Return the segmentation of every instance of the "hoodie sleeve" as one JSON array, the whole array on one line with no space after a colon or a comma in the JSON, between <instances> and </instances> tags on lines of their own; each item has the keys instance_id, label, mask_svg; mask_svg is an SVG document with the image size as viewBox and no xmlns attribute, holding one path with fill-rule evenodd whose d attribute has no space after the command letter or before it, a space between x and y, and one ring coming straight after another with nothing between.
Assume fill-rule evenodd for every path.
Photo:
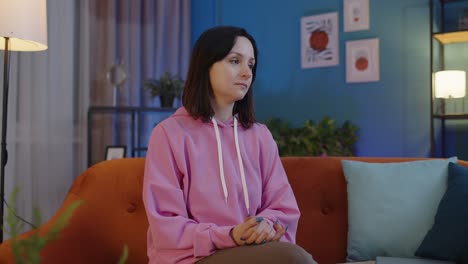
<instances>
[{"instance_id":1,"label":"hoodie sleeve","mask_svg":"<svg viewBox=\"0 0 468 264\"><path fill-rule=\"evenodd\" d=\"M285 227L288 227L287 231L280 241L295 243L295 239L300 213L296 200L281 161L276 143L267 127L262 124L263 130L262 137L261 154L262 178L263 182L262 205L257 215L266 218L272 225L276 220Z\"/></svg>"},{"instance_id":2,"label":"hoodie sleeve","mask_svg":"<svg viewBox=\"0 0 468 264\"><path fill-rule=\"evenodd\" d=\"M185 162L176 159L173 148L164 127L160 124L153 131L150 138L145 164L143 191L143 199L149 223L149 236L154 246L162 250L166 251L182 250L187 253L191 254L195 257L209 256L217 249L227 248L237 246L231 238L229 234L232 226L218 226L214 224L206 223L198 223L194 220L189 218L186 203L186 198L183 191L183 175L178 166L178 162Z\"/></svg>"}]
</instances>

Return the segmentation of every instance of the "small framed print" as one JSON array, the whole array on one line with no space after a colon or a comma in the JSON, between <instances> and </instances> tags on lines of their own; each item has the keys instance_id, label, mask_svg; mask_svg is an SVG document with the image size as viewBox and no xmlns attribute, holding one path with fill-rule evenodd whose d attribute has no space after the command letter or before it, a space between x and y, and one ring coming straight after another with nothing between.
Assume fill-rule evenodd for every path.
<instances>
[{"instance_id":1,"label":"small framed print","mask_svg":"<svg viewBox=\"0 0 468 264\"><path fill-rule=\"evenodd\" d=\"M347 32L363 30L369 30L369 0L343 0L344 12L343 10L344 16L343 20L344 26L344 32Z\"/></svg>"},{"instance_id":2,"label":"small framed print","mask_svg":"<svg viewBox=\"0 0 468 264\"><path fill-rule=\"evenodd\" d=\"M375 38L371 39L367 39L354 41L346 41L346 82L350 83L361 82L372 82L379 81L380 76L379 61L379 38Z\"/></svg>"},{"instance_id":3,"label":"small framed print","mask_svg":"<svg viewBox=\"0 0 468 264\"><path fill-rule=\"evenodd\" d=\"M335 66L339 64L338 13L333 11L333 13L329 13L304 17L301 18L301 68L309 68Z\"/></svg>"},{"instance_id":4,"label":"small framed print","mask_svg":"<svg viewBox=\"0 0 468 264\"><path fill-rule=\"evenodd\" d=\"M106 149L105 156L105 160L109 160L118 159L124 158L126 154L126 146L107 146Z\"/></svg>"}]
</instances>

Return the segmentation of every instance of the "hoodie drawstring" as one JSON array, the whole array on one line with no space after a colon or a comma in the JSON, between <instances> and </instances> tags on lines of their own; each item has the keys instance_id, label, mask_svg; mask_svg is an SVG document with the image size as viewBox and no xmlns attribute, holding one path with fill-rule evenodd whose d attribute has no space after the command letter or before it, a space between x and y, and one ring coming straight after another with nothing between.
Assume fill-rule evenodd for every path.
<instances>
[{"instance_id":1,"label":"hoodie drawstring","mask_svg":"<svg viewBox=\"0 0 468 264\"><path fill-rule=\"evenodd\" d=\"M221 180L224 196L225 201L227 204L228 192L226 185L224 173L223 159L222 152L222 147L219 132L218 126L216 120L213 118L211 119L214 126L216 136L218 152L218 156L220 175Z\"/></svg>"},{"instance_id":2,"label":"hoodie drawstring","mask_svg":"<svg viewBox=\"0 0 468 264\"><path fill-rule=\"evenodd\" d=\"M249 207L249 198L246 183L244 168L243 163L241 156L239 144L237 129L238 124L237 119L238 118L234 118L234 128L235 142L240 171L242 183L243 190L244 200L248 214L250 214Z\"/></svg>"},{"instance_id":3,"label":"hoodie drawstring","mask_svg":"<svg viewBox=\"0 0 468 264\"><path fill-rule=\"evenodd\" d=\"M249 199L248 192L246 184L245 173L241 156L239 143L237 130L238 122L236 117L234 117L234 132L236 149L239 166L241 177L243 192L244 200L247 212L250 216L249 205ZM216 136L218 152L218 158L220 173L220 177L223 189L225 201L227 204L228 192L225 179L223 162L222 149L221 141L217 122L214 117L211 120L213 124Z\"/></svg>"}]
</instances>

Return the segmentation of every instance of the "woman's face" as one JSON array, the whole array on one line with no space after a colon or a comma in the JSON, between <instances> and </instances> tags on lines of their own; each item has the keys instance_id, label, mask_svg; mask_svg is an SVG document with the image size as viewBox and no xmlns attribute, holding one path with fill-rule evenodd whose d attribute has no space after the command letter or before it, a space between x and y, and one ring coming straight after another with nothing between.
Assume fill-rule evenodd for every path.
<instances>
[{"instance_id":1,"label":"woman's face","mask_svg":"<svg viewBox=\"0 0 468 264\"><path fill-rule=\"evenodd\" d=\"M221 60L212 65L209 72L211 85L213 90L214 99L218 105L234 104L237 101L242 99L247 93L252 81L252 69L255 64L254 51L251 43L246 37L237 37L235 44L227 56Z\"/></svg>"}]
</instances>

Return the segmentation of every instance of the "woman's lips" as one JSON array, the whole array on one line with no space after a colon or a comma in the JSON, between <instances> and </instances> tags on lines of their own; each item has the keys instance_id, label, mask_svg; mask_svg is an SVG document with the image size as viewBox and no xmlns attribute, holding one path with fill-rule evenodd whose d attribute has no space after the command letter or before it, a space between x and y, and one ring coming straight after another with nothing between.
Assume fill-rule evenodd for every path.
<instances>
[{"instance_id":1,"label":"woman's lips","mask_svg":"<svg viewBox=\"0 0 468 264\"><path fill-rule=\"evenodd\" d=\"M237 85L241 86L245 89L249 88L248 87L248 85L244 83L235 83L235 85Z\"/></svg>"}]
</instances>

